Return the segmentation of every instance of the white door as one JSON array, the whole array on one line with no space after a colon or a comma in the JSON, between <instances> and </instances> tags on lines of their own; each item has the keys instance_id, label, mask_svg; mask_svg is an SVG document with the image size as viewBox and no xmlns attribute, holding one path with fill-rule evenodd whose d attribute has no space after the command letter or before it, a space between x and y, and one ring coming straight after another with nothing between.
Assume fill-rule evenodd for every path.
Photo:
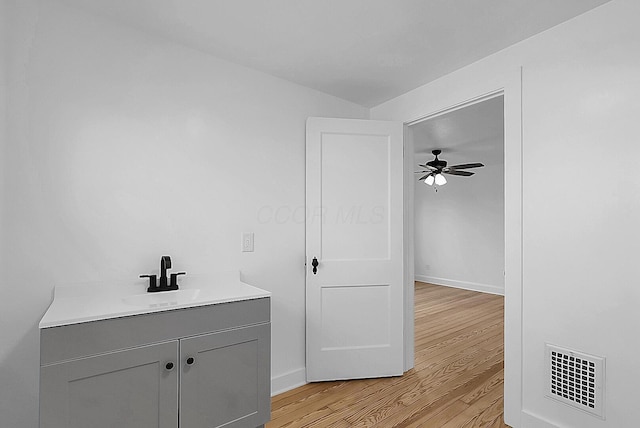
<instances>
[{"instance_id":1,"label":"white door","mask_svg":"<svg viewBox=\"0 0 640 428\"><path fill-rule=\"evenodd\" d=\"M306 287L307 381L315 381L390 376L403 374L403 124L397 122L320 118L309 118L307 122L306 159L306 248L307 264ZM314 274L314 257L318 262Z\"/></svg>"}]
</instances>

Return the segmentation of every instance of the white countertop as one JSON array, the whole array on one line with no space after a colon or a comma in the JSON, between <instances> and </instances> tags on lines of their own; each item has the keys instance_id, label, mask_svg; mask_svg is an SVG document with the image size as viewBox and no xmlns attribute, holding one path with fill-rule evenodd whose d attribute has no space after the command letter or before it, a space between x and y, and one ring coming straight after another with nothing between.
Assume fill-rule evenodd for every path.
<instances>
[{"instance_id":1,"label":"white countertop","mask_svg":"<svg viewBox=\"0 0 640 428\"><path fill-rule=\"evenodd\" d=\"M180 290L150 293L146 292L148 281L139 281L129 284L107 284L67 285L54 287L54 300L39 323L39 328L46 328L92 321L158 312L169 310L255 299L269 297L272 293L239 281L239 272L226 272L226 273L203 275L188 275L179 277Z\"/></svg>"}]
</instances>

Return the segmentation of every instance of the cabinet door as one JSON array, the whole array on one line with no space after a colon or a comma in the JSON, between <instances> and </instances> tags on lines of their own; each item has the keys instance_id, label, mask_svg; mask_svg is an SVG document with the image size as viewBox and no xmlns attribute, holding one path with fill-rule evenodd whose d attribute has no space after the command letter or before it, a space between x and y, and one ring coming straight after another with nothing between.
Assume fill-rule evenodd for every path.
<instances>
[{"instance_id":1,"label":"cabinet door","mask_svg":"<svg viewBox=\"0 0 640 428\"><path fill-rule=\"evenodd\" d=\"M45 366L41 367L40 410L40 428L175 428L177 423L178 395L178 341L172 341L163 343L109 353ZM167 371L167 364L172 362L174 367Z\"/></svg>"},{"instance_id":2,"label":"cabinet door","mask_svg":"<svg viewBox=\"0 0 640 428\"><path fill-rule=\"evenodd\" d=\"M180 428L224 427L229 428L256 427L267 422L270 417L270 324L257 325L180 340L181 375L180 386Z\"/></svg>"}]
</instances>

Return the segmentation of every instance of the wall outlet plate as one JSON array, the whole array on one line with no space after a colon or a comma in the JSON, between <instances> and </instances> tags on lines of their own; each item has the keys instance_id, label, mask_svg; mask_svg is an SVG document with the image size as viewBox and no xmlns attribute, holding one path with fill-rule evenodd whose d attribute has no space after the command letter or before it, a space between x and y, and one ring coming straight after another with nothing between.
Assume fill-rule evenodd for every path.
<instances>
[{"instance_id":1,"label":"wall outlet plate","mask_svg":"<svg viewBox=\"0 0 640 428\"><path fill-rule=\"evenodd\" d=\"M242 239L241 248L242 252L253 252L254 250L254 233L252 232L245 232L243 233L242 234Z\"/></svg>"}]
</instances>

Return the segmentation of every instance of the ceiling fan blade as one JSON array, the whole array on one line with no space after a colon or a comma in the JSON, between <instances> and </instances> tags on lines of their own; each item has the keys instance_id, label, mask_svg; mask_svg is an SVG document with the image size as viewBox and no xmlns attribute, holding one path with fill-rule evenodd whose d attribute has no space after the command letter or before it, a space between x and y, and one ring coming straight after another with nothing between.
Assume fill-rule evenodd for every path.
<instances>
[{"instance_id":1,"label":"ceiling fan blade","mask_svg":"<svg viewBox=\"0 0 640 428\"><path fill-rule=\"evenodd\" d=\"M474 172L464 171L453 170L449 170L447 171L443 171L443 173L451 175L466 176L470 176L475 174Z\"/></svg>"},{"instance_id":2,"label":"ceiling fan blade","mask_svg":"<svg viewBox=\"0 0 640 428\"><path fill-rule=\"evenodd\" d=\"M429 176L433 174L430 173L425 175L424 176L419 178L418 181L422 181L428 177Z\"/></svg>"},{"instance_id":3,"label":"ceiling fan blade","mask_svg":"<svg viewBox=\"0 0 640 428\"><path fill-rule=\"evenodd\" d=\"M429 165L425 164L419 164L420 167L426 168L433 171L437 169Z\"/></svg>"},{"instance_id":4,"label":"ceiling fan blade","mask_svg":"<svg viewBox=\"0 0 640 428\"><path fill-rule=\"evenodd\" d=\"M467 169L472 168L483 167L485 166L481 163L469 163L467 164L463 164L450 166L449 169Z\"/></svg>"},{"instance_id":5,"label":"ceiling fan blade","mask_svg":"<svg viewBox=\"0 0 640 428\"><path fill-rule=\"evenodd\" d=\"M425 170L423 171L416 171L413 173L429 173L434 172L429 170Z\"/></svg>"}]
</instances>

